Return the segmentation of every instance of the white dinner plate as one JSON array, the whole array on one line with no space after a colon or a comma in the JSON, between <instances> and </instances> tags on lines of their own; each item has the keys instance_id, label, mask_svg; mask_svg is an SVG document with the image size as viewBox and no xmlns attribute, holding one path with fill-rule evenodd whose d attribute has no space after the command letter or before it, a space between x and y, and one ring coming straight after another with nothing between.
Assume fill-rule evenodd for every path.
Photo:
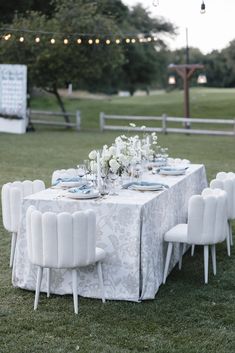
<instances>
[{"instance_id":1,"label":"white dinner plate","mask_svg":"<svg viewBox=\"0 0 235 353\"><path fill-rule=\"evenodd\" d=\"M98 190L94 190L89 193L77 192L73 193L71 192L67 192L64 196L74 199L90 199L99 197L100 195Z\"/></svg>"}]
</instances>

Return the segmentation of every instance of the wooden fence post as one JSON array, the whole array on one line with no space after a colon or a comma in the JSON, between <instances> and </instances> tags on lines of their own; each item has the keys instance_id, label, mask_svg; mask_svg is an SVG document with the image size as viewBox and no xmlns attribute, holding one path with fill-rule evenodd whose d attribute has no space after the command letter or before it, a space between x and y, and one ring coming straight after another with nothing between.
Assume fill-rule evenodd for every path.
<instances>
[{"instance_id":1,"label":"wooden fence post","mask_svg":"<svg viewBox=\"0 0 235 353\"><path fill-rule=\"evenodd\" d=\"M162 116L162 132L165 134L167 134L167 116L168 115L164 114Z\"/></svg>"},{"instance_id":2,"label":"wooden fence post","mask_svg":"<svg viewBox=\"0 0 235 353\"><path fill-rule=\"evenodd\" d=\"M76 111L76 130L79 131L80 131L81 127L81 120L80 111Z\"/></svg>"},{"instance_id":3,"label":"wooden fence post","mask_svg":"<svg viewBox=\"0 0 235 353\"><path fill-rule=\"evenodd\" d=\"M103 132L104 130L105 119L105 115L102 111L100 114L100 131Z\"/></svg>"}]
</instances>

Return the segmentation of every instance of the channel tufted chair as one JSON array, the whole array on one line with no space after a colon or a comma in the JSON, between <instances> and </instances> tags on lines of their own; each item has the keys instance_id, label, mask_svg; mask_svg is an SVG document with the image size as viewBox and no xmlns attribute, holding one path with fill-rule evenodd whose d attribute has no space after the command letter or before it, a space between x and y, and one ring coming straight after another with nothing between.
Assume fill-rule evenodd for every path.
<instances>
[{"instance_id":1,"label":"channel tufted chair","mask_svg":"<svg viewBox=\"0 0 235 353\"><path fill-rule=\"evenodd\" d=\"M168 272L173 246L174 243L180 243L182 250L183 244L198 245L204 245L204 275L205 283L208 283L208 269L209 249L209 245L211 245L212 262L214 276L216 273L216 251L215 244L224 241L226 236L225 230L227 219L227 196L224 190L205 188L201 195L194 195L190 198L188 208L188 224L179 224L174 227L164 234L164 240L168 242L168 246L163 277L163 283L165 283ZM180 251L179 266L181 269L182 258L182 254Z\"/></svg>"},{"instance_id":2,"label":"channel tufted chair","mask_svg":"<svg viewBox=\"0 0 235 353\"><path fill-rule=\"evenodd\" d=\"M68 168L70 169L65 169L55 170L52 174L51 184L54 185L59 178L73 178L77 177L77 169L73 168Z\"/></svg>"},{"instance_id":3,"label":"channel tufted chair","mask_svg":"<svg viewBox=\"0 0 235 353\"><path fill-rule=\"evenodd\" d=\"M48 212L42 213L33 206L29 206L26 215L26 227L29 259L31 263L38 266L37 279L34 306L34 310L37 309L40 291L41 282L44 268L51 269L72 269L72 284L73 290L74 312L78 314L78 290L77 269L92 264L97 264L98 276L102 301L105 302L104 288L101 262L105 256L105 252L103 249L96 247L96 216L94 210L79 211L72 214L65 212L58 213ZM50 274L47 281L48 289L48 297L50 290Z\"/></svg>"},{"instance_id":4,"label":"channel tufted chair","mask_svg":"<svg viewBox=\"0 0 235 353\"><path fill-rule=\"evenodd\" d=\"M2 210L3 224L6 230L12 233L11 249L10 262L10 268L13 264L18 229L21 215L21 205L23 198L29 195L40 191L45 189L45 185L43 181L39 180L29 181L31 180L26 180L22 182L20 181L10 182L3 185L1 194L2 202Z\"/></svg>"},{"instance_id":5,"label":"channel tufted chair","mask_svg":"<svg viewBox=\"0 0 235 353\"><path fill-rule=\"evenodd\" d=\"M210 184L211 189L212 188L219 188L226 191L227 192L228 202L228 233L227 244L228 254L230 257L230 245L233 245L232 227L232 223L231 223L235 218L235 173L229 172L228 173L224 172L220 172L216 175L216 179L212 180Z\"/></svg>"}]
</instances>

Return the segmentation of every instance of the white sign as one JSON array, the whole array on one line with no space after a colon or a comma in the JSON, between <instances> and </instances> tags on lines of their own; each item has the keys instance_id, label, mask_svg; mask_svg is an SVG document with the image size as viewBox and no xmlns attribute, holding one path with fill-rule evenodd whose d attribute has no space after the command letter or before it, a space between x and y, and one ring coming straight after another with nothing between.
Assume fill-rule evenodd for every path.
<instances>
[{"instance_id":1,"label":"white sign","mask_svg":"<svg viewBox=\"0 0 235 353\"><path fill-rule=\"evenodd\" d=\"M4 64L0 66L0 131L4 132L21 133L25 133L27 125L27 67L24 65L12 65Z\"/></svg>"}]
</instances>

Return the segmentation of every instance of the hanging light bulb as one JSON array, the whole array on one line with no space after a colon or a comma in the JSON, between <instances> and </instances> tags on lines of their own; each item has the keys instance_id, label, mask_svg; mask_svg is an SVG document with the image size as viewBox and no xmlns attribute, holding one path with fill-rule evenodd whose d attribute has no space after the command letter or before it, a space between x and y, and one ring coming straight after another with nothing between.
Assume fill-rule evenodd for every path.
<instances>
[{"instance_id":1,"label":"hanging light bulb","mask_svg":"<svg viewBox=\"0 0 235 353\"><path fill-rule=\"evenodd\" d=\"M24 41L24 37L22 35L19 39L19 40L22 44Z\"/></svg>"},{"instance_id":2,"label":"hanging light bulb","mask_svg":"<svg viewBox=\"0 0 235 353\"><path fill-rule=\"evenodd\" d=\"M136 41L137 40L133 38L132 40L131 38L131 43L133 43L133 45Z\"/></svg>"},{"instance_id":3,"label":"hanging light bulb","mask_svg":"<svg viewBox=\"0 0 235 353\"><path fill-rule=\"evenodd\" d=\"M108 45L112 42L108 39L106 41L107 46Z\"/></svg>"},{"instance_id":4,"label":"hanging light bulb","mask_svg":"<svg viewBox=\"0 0 235 353\"><path fill-rule=\"evenodd\" d=\"M97 39L95 39L95 43L98 44L100 43L100 41L97 37Z\"/></svg>"},{"instance_id":5,"label":"hanging light bulb","mask_svg":"<svg viewBox=\"0 0 235 353\"><path fill-rule=\"evenodd\" d=\"M120 44L121 40L120 42L120 39L117 39L115 40L116 44Z\"/></svg>"},{"instance_id":6,"label":"hanging light bulb","mask_svg":"<svg viewBox=\"0 0 235 353\"><path fill-rule=\"evenodd\" d=\"M55 39L54 38L50 38L52 39L50 40L51 44L55 44Z\"/></svg>"},{"instance_id":7,"label":"hanging light bulb","mask_svg":"<svg viewBox=\"0 0 235 353\"><path fill-rule=\"evenodd\" d=\"M205 14L206 10L206 7L204 1L202 1L200 13L203 14Z\"/></svg>"},{"instance_id":8,"label":"hanging light bulb","mask_svg":"<svg viewBox=\"0 0 235 353\"><path fill-rule=\"evenodd\" d=\"M159 0L153 0L152 5L153 3L153 6L157 7L159 4Z\"/></svg>"},{"instance_id":9,"label":"hanging light bulb","mask_svg":"<svg viewBox=\"0 0 235 353\"><path fill-rule=\"evenodd\" d=\"M36 37L35 40L36 43L39 43L40 42L40 38L38 37Z\"/></svg>"},{"instance_id":10,"label":"hanging light bulb","mask_svg":"<svg viewBox=\"0 0 235 353\"><path fill-rule=\"evenodd\" d=\"M80 38L77 39L77 44L81 44L82 43L82 39Z\"/></svg>"},{"instance_id":11,"label":"hanging light bulb","mask_svg":"<svg viewBox=\"0 0 235 353\"><path fill-rule=\"evenodd\" d=\"M175 76L171 75L172 76L169 76L168 80L168 84L173 85L177 84L176 83L176 81Z\"/></svg>"},{"instance_id":12,"label":"hanging light bulb","mask_svg":"<svg viewBox=\"0 0 235 353\"><path fill-rule=\"evenodd\" d=\"M68 40L66 37L63 42L64 42L65 45L67 45L69 41Z\"/></svg>"},{"instance_id":13,"label":"hanging light bulb","mask_svg":"<svg viewBox=\"0 0 235 353\"><path fill-rule=\"evenodd\" d=\"M197 83L200 84L206 84L207 82L207 78L205 74L199 74L198 78L197 79Z\"/></svg>"},{"instance_id":14,"label":"hanging light bulb","mask_svg":"<svg viewBox=\"0 0 235 353\"><path fill-rule=\"evenodd\" d=\"M93 44L93 40L91 39L89 39L88 42L88 44L92 45Z\"/></svg>"}]
</instances>

